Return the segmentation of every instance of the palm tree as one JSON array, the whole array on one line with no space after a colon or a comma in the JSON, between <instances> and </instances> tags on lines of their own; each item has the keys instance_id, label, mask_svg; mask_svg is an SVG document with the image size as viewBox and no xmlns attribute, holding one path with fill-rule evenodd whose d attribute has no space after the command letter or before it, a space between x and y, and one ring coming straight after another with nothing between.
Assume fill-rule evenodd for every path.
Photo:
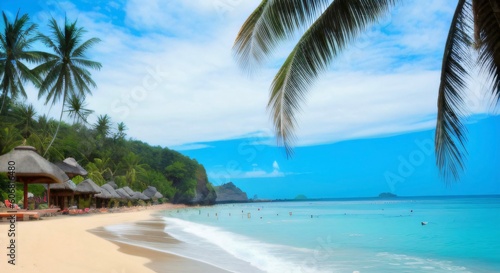
<instances>
[{"instance_id":1,"label":"palm tree","mask_svg":"<svg viewBox=\"0 0 500 273\"><path fill-rule=\"evenodd\" d=\"M101 40L97 38L92 38L82 42L82 37L85 32L84 28L76 26L77 22L69 23L65 17L64 27L60 28L53 17L48 24L52 32L50 37L40 33L38 35L41 41L55 53L50 55L48 61L35 68L35 71L45 76L39 91L39 98L46 96L45 105L51 101L53 106L60 98L62 102L62 107L58 126L54 135L47 149L48 150L56 138L59 130L67 99L72 96L79 96L84 98L87 94L91 94L90 86L96 88L96 83L94 82L88 69L94 69L98 70L102 67L100 63L87 59L86 55L86 51Z\"/></svg>"},{"instance_id":2,"label":"palm tree","mask_svg":"<svg viewBox=\"0 0 500 273\"><path fill-rule=\"evenodd\" d=\"M67 112L69 117L73 119L73 123L76 123L80 124L84 123L88 123L87 120L88 116L94 112L93 110L87 109L86 110L87 105L85 102L83 97L73 94L68 98L67 102L68 108L65 112Z\"/></svg>"},{"instance_id":3,"label":"palm tree","mask_svg":"<svg viewBox=\"0 0 500 273\"><path fill-rule=\"evenodd\" d=\"M130 151L122 160L120 163L120 169L124 172L127 185L132 188L137 184L140 179L144 177L146 172L145 169L148 165L146 164L141 164L139 156Z\"/></svg>"},{"instance_id":4,"label":"palm tree","mask_svg":"<svg viewBox=\"0 0 500 273\"><path fill-rule=\"evenodd\" d=\"M20 17L18 12L13 23L9 22L5 12L2 12L4 25L4 32L0 34L0 79L1 77L0 87L2 94L2 102L0 108L0 114L2 111L6 100L9 94L13 100L20 95L25 98L27 97L23 84L29 81L38 86L40 80L35 72L28 68L26 64L35 64L40 62L47 57L47 53L36 51L30 51L31 45L39 38L34 35L38 25L29 23L29 16L26 14Z\"/></svg>"},{"instance_id":5,"label":"palm tree","mask_svg":"<svg viewBox=\"0 0 500 273\"><path fill-rule=\"evenodd\" d=\"M355 38L371 24L376 23L378 19L387 14L398 1L394 0L263 0L242 26L233 47L238 64L244 69L251 72L265 61L273 52L279 42L291 37L303 28L307 28L277 73L271 85L271 93L268 104L274 124L279 145L283 145L289 157L293 154L294 130L297 123L295 117L311 85L320 73L324 72L335 58L353 42ZM491 91L495 97L499 98L500 64L500 16L498 12L500 5L499 0L459 0L452 22L445 48L438 99L438 112L435 143L437 164L445 180L452 179L457 180L464 166L465 142L464 128L461 122L465 106L463 102L466 94L466 81L472 64L477 63L490 77ZM470 51L472 44L478 53L478 59L474 62L474 53Z\"/></svg>"},{"instance_id":6,"label":"palm tree","mask_svg":"<svg viewBox=\"0 0 500 273\"><path fill-rule=\"evenodd\" d=\"M19 129L21 130L21 134L24 139L28 139L35 129L34 126L35 125L36 111L33 105L31 104L28 105L24 104L20 104L22 105L18 105L14 108L13 115L17 117Z\"/></svg>"},{"instance_id":7,"label":"palm tree","mask_svg":"<svg viewBox=\"0 0 500 273\"><path fill-rule=\"evenodd\" d=\"M124 139L126 135L125 131L128 129L125 124L124 122L121 122L117 124L117 134L116 132L113 138L116 140L122 140Z\"/></svg>"},{"instance_id":8,"label":"palm tree","mask_svg":"<svg viewBox=\"0 0 500 273\"><path fill-rule=\"evenodd\" d=\"M104 115L102 115L98 116L97 122L94 124L94 128L97 134L97 137L100 138L104 139L109 136L111 128L111 123L112 125L111 118L106 114Z\"/></svg>"}]
</instances>

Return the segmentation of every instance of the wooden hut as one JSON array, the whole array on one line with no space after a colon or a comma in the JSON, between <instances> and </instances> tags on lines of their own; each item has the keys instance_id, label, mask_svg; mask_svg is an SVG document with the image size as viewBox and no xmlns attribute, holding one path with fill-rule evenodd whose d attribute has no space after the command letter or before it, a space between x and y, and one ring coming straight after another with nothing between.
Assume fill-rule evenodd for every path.
<instances>
[{"instance_id":1,"label":"wooden hut","mask_svg":"<svg viewBox=\"0 0 500 273\"><path fill-rule=\"evenodd\" d=\"M58 206L63 210L68 208L73 205L74 196L76 188L76 186L72 180L69 180L63 183L54 184L48 185L50 186L46 189L50 189L51 194L50 199L51 204Z\"/></svg>"},{"instance_id":2,"label":"wooden hut","mask_svg":"<svg viewBox=\"0 0 500 273\"><path fill-rule=\"evenodd\" d=\"M163 198L163 195L159 192L157 191L155 187L149 185L147 189L143 191L143 194L148 197L155 203L157 203L158 199Z\"/></svg>"},{"instance_id":3,"label":"wooden hut","mask_svg":"<svg viewBox=\"0 0 500 273\"><path fill-rule=\"evenodd\" d=\"M114 199L117 200L122 200L122 198L115 190L111 185L107 183L100 187L101 189L101 193L94 196L97 198L96 201L98 207L106 207L108 206L110 201Z\"/></svg>"},{"instance_id":4,"label":"wooden hut","mask_svg":"<svg viewBox=\"0 0 500 273\"><path fill-rule=\"evenodd\" d=\"M86 176L88 173L83 167L79 165L75 159L71 157L68 157L61 162L57 162L54 164L60 168L60 169L64 171L69 178L72 178L78 175L82 176Z\"/></svg>"},{"instance_id":5,"label":"wooden hut","mask_svg":"<svg viewBox=\"0 0 500 273\"><path fill-rule=\"evenodd\" d=\"M0 156L0 173L8 173L13 171L9 167L15 166L15 177L18 182L24 183L24 208L28 208L28 184L31 183L47 184L56 183L63 183L70 178L59 168L38 154L35 148L31 146L18 146L8 153ZM50 206L50 190L48 191L49 201Z\"/></svg>"},{"instance_id":6,"label":"wooden hut","mask_svg":"<svg viewBox=\"0 0 500 273\"><path fill-rule=\"evenodd\" d=\"M80 200L88 200L89 202L89 207L92 206L92 200L94 199L94 195L100 193L101 193L101 188L90 179L86 179L80 183L76 186L75 194L77 195L79 203L80 205Z\"/></svg>"}]
</instances>

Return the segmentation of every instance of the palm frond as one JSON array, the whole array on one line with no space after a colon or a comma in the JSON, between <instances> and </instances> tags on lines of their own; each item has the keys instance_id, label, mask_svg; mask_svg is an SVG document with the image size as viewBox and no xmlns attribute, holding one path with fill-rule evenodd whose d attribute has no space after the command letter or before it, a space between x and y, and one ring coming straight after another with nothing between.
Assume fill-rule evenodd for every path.
<instances>
[{"instance_id":1,"label":"palm frond","mask_svg":"<svg viewBox=\"0 0 500 273\"><path fill-rule=\"evenodd\" d=\"M475 37L479 55L478 64L482 72L489 76L490 88L498 103L500 99L500 1L478 0L474 0L473 9L475 28Z\"/></svg>"},{"instance_id":2,"label":"palm frond","mask_svg":"<svg viewBox=\"0 0 500 273\"><path fill-rule=\"evenodd\" d=\"M376 22L379 18L387 13L397 0L335 0L327 8L303 35L273 80L268 108L271 112L277 138L278 144L284 146L288 156L292 155L292 144L294 140L294 130L296 122L295 113L300 110L300 106L303 102L305 93L319 74L326 70L331 61L369 25Z\"/></svg>"},{"instance_id":3,"label":"palm frond","mask_svg":"<svg viewBox=\"0 0 500 273\"><path fill-rule=\"evenodd\" d=\"M238 64L244 69L250 72L263 63L279 42L294 35L297 30L304 26L309 25L313 22L316 16L327 7L331 0L263 0L260 4L244 23L239 32L233 46L233 51L237 59Z\"/></svg>"},{"instance_id":4,"label":"palm frond","mask_svg":"<svg viewBox=\"0 0 500 273\"><path fill-rule=\"evenodd\" d=\"M441 81L439 89L437 122L435 136L436 162L438 167L445 181L450 181L450 179L458 180L460 173L464 168L464 158L466 154L464 143L466 140L465 133L465 129L461 121L465 109L464 100L465 91L467 87L466 81L469 76L468 69L471 65L469 49L472 42L470 37L472 17L470 16L471 6L470 0L460 0L457 6L452 22L445 48L445 52L443 58Z\"/></svg>"},{"instance_id":5,"label":"palm frond","mask_svg":"<svg viewBox=\"0 0 500 273\"><path fill-rule=\"evenodd\" d=\"M92 38L84 42L75 49L73 51L70 55L74 58L82 58L86 56L84 55L88 50L90 48L95 45L101 41L99 38Z\"/></svg>"}]
</instances>

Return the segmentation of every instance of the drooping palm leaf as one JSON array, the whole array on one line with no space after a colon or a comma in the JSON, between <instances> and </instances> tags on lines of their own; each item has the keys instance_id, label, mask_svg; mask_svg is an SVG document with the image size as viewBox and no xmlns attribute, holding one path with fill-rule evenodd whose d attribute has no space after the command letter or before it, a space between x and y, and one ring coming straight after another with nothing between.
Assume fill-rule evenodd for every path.
<instances>
[{"instance_id":1,"label":"drooping palm leaf","mask_svg":"<svg viewBox=\"0 0 500 273\"><path fill-rule=\"evenodd\" d=\"M464 143L467 140L464 134L465 129L461 121L465 105L464 102L465 91L467 87L468 70L471 66L470 51L471 40L470 35L472 32L471 27L472 19L470 15L471 7L470 0L460 0L454 15L445 48L443 59L442 71L438 97L438 112L435 136L436 162L445 180L449 181L449 178L458 179L460 174L464 167L464 157L466 153Z\"/></svg>"},{"instance_id":2,"label":"drooping palm leaf","mask_svg":"<svg viewBox=\"0 0 500 273\"><path fill-rule=\"evenodd\" d=\"M397 0L334 0L322 13L303 35L273 80L268 108L271 112L277 137L279 144L284 146L288 155L293 154L292 145L294 138L294 130L296 123L295 114L300 110L300 106L303 102L305 94L318 75L327 69L333 59L341 53L356 38L358 34L387 13Z\"/></svg>"},{"instance_id":3,"label":"drooping palm leaf","mask_svg":"<svg viewBox=\"0 0 500 273\"><path fill-rule=\"evenodd\" d=\"M331 2L331 0L263 0L257 8L244 23L238 34L233 47L238 63L241 67L250 72L260 66L272 52L278 43L285 39L292 37L296 31L313 23L317 17Z\"/></svg>"},{"instance_id":4,"label":"drooping palm leaf","mask_svg":"<svg viewBox=\"0 0 500 273\"><path fill-rule=\"evenodd\" d=\"M489 76L490 86L493 94L497 99L497 103L500 98L500 1L496 0L474 0L473 9L475 28L474 26L476 43L478 47L479 55L478 64L482 72Z\"/></svg>"}]
</instances>

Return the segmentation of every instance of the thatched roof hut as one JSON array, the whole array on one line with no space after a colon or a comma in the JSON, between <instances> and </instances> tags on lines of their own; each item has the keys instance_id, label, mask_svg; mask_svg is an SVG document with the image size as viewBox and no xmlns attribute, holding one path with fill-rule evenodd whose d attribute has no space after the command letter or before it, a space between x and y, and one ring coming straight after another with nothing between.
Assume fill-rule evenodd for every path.
<instances>
[{"instance_id":1,"label":"thatched roof hut","mask_svg":"<svg viewBox=\"0 0 500 273\"><path fill-rule=\"evenodd\" d=\"M108 181L106 184L111 186L113 189L117 189L118 187L118 185L113 181Z\"/></svg>"},{"instance_id":2,"label":"thatched roof hut","mask_svg":"<svg viewBox=\"0 0 500 273\"><path fill-rule=\"evenodd\" d=\"M132 189L127 186L126 186L122 188L129 196L133 197L134 193L135 193Z\"/></svg>"},{"instance_id":3,"label":"thatched roof hut","mask_svg":"<svg viewBox=\"0 0 500 273\"><path fill-rule=\"evenodd\" d=\"M138 192L134 192L133 198L139 200L149 200L150 198L143 194L144 193Z\"/></svg>"},{"instance_id":4,"label":"thatched roof hut","mask_svg":"<svg viewBox=\"0 0 500 273\"><path fill-rule=\"evenodd\" d=\"M78 175L82 176L86 176L88 173L83 167L79 165L75 159L71 157L69 157L60 162L55 163L55 165L59 167L62 170L68 175L68 177L72 178Z\"/></svg>"},{"instance_id":5,"label":"thatched roof hut","mask_svg":"<svg viewBox=\"0 0 500 273\"><path fill-rule=\"evenodd\" d=\"M122 199L122 197L117 193L113 187L108 184L104 184L101 188L107 191L111 196L110 198Z\"/></svg>"},{"instance_id":6,"label":"thatched roof hut","mask_svg":"<svg viewBox=\"0 0 500 273\"><path fill-rule=\"evenodd\" d=\"M9 173L9 167L15 166L16 181L24 183L24 208L26 208L28 204L28 200L27 193L28 183L38 183L43 184L62 183L70 179L61 169L38 154L35 148L31 146L18 146L8 153L0 156L0 173Z\"/></svg>"},{"instance_id":7,"label":"thatched roof hut","mask_svg":"<svg viewBox=\"0 0 500 273\"><path fill-rule=\"evenodd\" d=\"M118 188L120 189L116 189L116 193L123 199L126 199L129 200L133 198L122 188Z\"/></svg>"},{"instance_id":8,"label":"thatched roof hut","mask_svg":"<svg viewBox=\"0 0 500 273\"><path fill-rule=\"evenodd\" d=\"M90 179L86 179L77 185L75 191L80 194L96 194L101 192L101 188Z\"/></svg>"},{"instance_id":9,"label":"thatched roof hut","mask_svg":"<svg viewBox=\"0 0 500 273\"><path fill-rule=\"evenodd\" d=\"M157 198L155 199L163 198L163 196L160 192L156 192L152 198Z\"/></svg>"},{"instance_id":10,"label":"thatched roof hut","mask_svg":"<svg viewBox=\"0 0 500 273\"><path fill-rule=\"evenodd\" d=\"M75 192L77 186L76 185L72 180L68 180L64 183L50 184L49 187L52 192L65 191ZM44 187L47 188L47 186Z\"/></svg>"},{"instance_id":11,"label":"thatched roof hut","mask_svg":"<svg viewBox=\"0 0 500 273\"><path fill-rule=\"evenodd\" d=\"M110 192L105 189L101 187L100 189L101 191L100 193L93 195L97 198L104 199L109 199L114 198Z\"/></svg>"},{"instance_id":12,"label":"thatched roof hut","mask_svg":"<svg viewBox=\"0 0 500 273\"><path fill-rule=\"evenodd\" d=\"M162 194L157 191L155 187L149 185L147 189L143 191L143 194L150 198L162 198L163 196ZM161 197L156 197L159 196Z\"/></svg>"}]
</instances>

